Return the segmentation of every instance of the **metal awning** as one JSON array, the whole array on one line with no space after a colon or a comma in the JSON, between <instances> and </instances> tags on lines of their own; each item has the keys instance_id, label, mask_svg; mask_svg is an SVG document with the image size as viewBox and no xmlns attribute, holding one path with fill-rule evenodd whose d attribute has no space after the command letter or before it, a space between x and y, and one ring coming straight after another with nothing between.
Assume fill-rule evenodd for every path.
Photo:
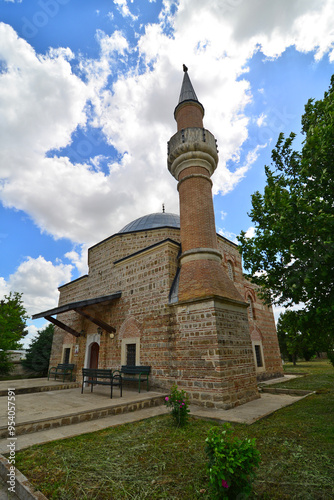
<instances>
[{"instance_id":1,"label":"metal awning","mask_svg":"<svg viewBox=\"0 0 334 500\"><path fill-rule=\"evenodd\" d=\"M66 331L76 337L80 337L80 332L78 332L57 319L52 317L54 315L58 315L73 310L109 333L113 333L117 330L110 325L84 311L85 308L96 305L112 301L120 298L122 294L121 292L113 293L115 294L70 303L36 314L32 316L32 320L44 317L45 319Z\"/></svg>"}]
</instances>

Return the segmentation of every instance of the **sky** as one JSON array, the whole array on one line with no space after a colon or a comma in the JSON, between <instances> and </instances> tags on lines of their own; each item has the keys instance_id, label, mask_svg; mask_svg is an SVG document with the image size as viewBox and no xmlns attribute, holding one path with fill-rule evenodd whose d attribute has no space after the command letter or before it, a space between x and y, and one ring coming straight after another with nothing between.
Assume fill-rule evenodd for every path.
<instances>
[{"instance_id":1,"label":"sky","mask_svg":"<svg viewBox=\"0 0 334 500\"><path fill-rule=\"evenodd\" d=\"M334 0L0 0L0 298L14 291L22 293L25 309L30 315L58 306L59 286L87 273L87 249L140 216L161 211L163 202L167 212L179 213L176 182L167 169L167 142L176 131L173 113L179 97L183 76L182 65L186 64L196 93L205 110L204 124L217 138L219 150L219 165L212 178L217 232L234 241L242 229L252 236L251 195L265 186L264 165L270 165L271 155L279 134L297 133L295 148L302 146L301 115L309 98L322 99L334 70ZM45 320L29 321L25 346L46 324Z\"/></svg>"}]
</instances>

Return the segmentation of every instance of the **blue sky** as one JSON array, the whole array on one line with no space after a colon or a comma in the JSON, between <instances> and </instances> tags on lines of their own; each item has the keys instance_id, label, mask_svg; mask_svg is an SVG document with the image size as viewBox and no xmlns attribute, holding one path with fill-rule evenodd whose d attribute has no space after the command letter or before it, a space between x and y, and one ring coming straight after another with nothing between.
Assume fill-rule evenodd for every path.
<instances>
[{"instance_id":1,"label":"blue sky","mask_svg":"<svg viewBox=\"0 0 334 500\"><path fill-rule=\"evenodd\" d=\"M195 90L205 109L204 124L218 139L220 162L213 179L217 231L234 241L241 230L252 232L252 224L247 214L251 207L251 193L264 187L264 165L268 164L279 133L299 132L301 115L308 98L322 98L334 69L334 6L331 0L282 0L278 3L262 0L38 0L0 0L0 256L0 296L16 291L21 292L28 313L32 314L57 306L58 286L87 273L87 248L121 229L128 222L148 213L160 211L163 202L167 211L178 213L176 182L168 172L166 164L166 143L176 130L173 113L178 100L183 75L182 64L186 63ZM29 321L29 339L45 324ZM297 136L296 147L300 146L303 137Z\"/></svg>"}]
</instances>

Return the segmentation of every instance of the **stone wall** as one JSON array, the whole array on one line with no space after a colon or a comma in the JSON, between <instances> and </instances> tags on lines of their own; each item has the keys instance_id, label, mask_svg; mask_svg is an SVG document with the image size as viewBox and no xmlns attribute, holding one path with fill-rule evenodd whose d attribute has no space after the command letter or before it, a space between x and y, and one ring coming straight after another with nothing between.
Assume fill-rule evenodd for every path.
<instances>
[{"instance_id":1,"label":"stone wall","mask_svg":"<svg viewBox=\"0 0 334 500\"><path fill-rule=\"evenodd\" d=\"M188 393L192 401L207 407L228 408L244 403L259 397L256 386L256 377L248 326L247 313L245 307L220 300L208 300L206 301L195 301L176 305L176 323L174 343L176 376L175 382Z\"/></svg>"}]
</instances>

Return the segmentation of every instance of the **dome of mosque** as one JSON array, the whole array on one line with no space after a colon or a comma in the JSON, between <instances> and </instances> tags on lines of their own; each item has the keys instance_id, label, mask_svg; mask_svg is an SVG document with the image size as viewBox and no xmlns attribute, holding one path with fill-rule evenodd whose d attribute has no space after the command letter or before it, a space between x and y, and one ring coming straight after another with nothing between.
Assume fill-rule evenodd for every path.
<instances>
[{"instance_id":1,"label":"dome of mosque","mask_svg":"<svg viewBox=\"0 0 334 500\"><path fill-rule=\"evenodd\" d=\"M163 227L180 228L180 219L179 215L171 213L159 212L161 213L155 213L143 216L131 222L122 228L118 233L126 233L159 228Z\"/></svg>"}]
</instances>

